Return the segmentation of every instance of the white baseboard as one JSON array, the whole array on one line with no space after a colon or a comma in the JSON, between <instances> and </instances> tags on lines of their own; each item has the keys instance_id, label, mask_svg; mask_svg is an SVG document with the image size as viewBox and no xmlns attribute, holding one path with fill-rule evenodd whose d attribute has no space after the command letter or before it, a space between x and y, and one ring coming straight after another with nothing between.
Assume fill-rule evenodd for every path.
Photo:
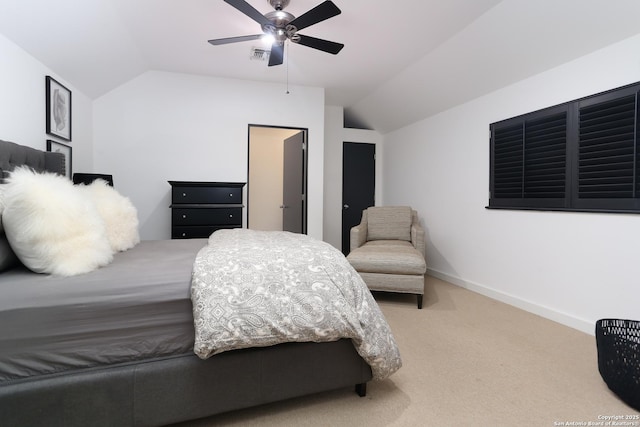
<instances>
[{"instance_id":1,"label":"white baseboard","mask_svg":"<svg viewBox=\"0 0 640 427\"><path fill-rule=\"evenodd\" d=\"M477 283L472 282L432 269L428 268L426 274L477 293L524 310L586 333L591 335L595 335L595 323L566 314L531 302Z\"/></svg>"}]
</instances>

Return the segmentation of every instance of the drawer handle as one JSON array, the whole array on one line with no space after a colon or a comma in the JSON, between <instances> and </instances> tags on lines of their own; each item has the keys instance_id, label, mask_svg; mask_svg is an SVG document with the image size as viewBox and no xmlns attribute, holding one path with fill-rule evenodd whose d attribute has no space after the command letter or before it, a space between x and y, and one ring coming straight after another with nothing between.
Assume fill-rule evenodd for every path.
<instances>
[{"instance_id":1,"label":"drawer handle","mask_svg":"<svg viewBox=\"0 0 640 427\"><path fill-rule=\"evenodd\" d=\"M186 233L184 231L182 234L182 237L186 237Z\"/></svg>"},{"instance_id":2,"label":"drawer handle","mask_svg":"<svg viewBox=\"0 0 640 427\"><path fill-rule=\"evenodd\" d=\"M184 213L182 216L183 219L186 219L187 217L186 213L185 215Z\"/></svg>"},{"instance_id":3,"label":"drawer handle","mask_svg":"<svg viewBox=\"0 0 640 427\"><path fill-rule=\"evenodd\" d=\"M230 193L229 196L232 197L233 197L233 193Z\"/></svg>"},{"instance_id":4,"label":"drawer handle","mask_svg":"<svg viewBox=\"0 0 640 427\"><path fill-rule=\"evenodd\" d=\"M186 197L186 193L183 192L182 195L184 197Z\"/></svg>"},{"instance_id":5,"label":"drawer handle","mask_svg":"<svg viewBox=\"0 0 640 427\"><path fill-rule=\"evenodd\" d=\"M233 218L233 214L230 214L229 217L232 218Z\"/></svg>"}]
</instances>

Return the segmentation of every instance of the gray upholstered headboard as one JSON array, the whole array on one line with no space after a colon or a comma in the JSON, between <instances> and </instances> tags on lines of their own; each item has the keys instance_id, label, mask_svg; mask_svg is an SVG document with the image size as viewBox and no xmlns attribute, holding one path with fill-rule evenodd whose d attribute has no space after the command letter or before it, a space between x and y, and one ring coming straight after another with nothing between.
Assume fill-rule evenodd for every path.
<instances>
[{"instance_id":1,"label":"gray upholstered headboard","mask_svg":"<svg viewBox=\"0 0 640 427\"><path fill-rule=\"evenodd\" d=\"M48 152L21 145L6 141L0 140L0 182L2 182L8 173L18 166L26 165L39 172L47 171L65 175L65 161L63 153Z\"/></svg>"}]
</instances>

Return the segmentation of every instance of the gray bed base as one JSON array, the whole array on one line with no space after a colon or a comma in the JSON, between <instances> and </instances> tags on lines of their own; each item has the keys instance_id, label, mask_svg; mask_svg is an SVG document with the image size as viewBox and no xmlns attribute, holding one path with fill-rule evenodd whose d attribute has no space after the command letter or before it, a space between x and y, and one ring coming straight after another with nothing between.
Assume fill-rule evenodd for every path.
<instances>
[{"instance_id":1,"label":"gray bed base","mask_svg":"<svg viewBox=\"0 0 640 427\"><path fill-rule=\"evenodd\" d=\"M354 386L360 396L366 395L366 384L372 377L371 368L357 353L350 339L327 343L288 343L270 347L230 351L202 360L191 354L156 360L89 369L66 374L51 375L0 384L0 426L8 426L83 426L159 426L208 416L220 413L334 389ZM64 174L64 161L60 154L48 153L0 140L0 169L6 172L23 163L40 171L45 170Z\"/></svg>"},{"instance_id":2,"label":"gray bed base","mask_svg":"<svg viewBox=\"0 0 640 427\"><path fill-rule=\"evenodd\" d=\"M193 354L152 361L87 370L69 374L37 378L0 386L0 425L5 426L48 426L52 427L91 426L160 426L329 390L356 386L356 392L362 396L366 395L366 382L372 378L371 368L356 352L351 340L344 339L328 343L288 343L270 347L239 350L219 354L203 361Z\"/></svg>"}]
</instances>

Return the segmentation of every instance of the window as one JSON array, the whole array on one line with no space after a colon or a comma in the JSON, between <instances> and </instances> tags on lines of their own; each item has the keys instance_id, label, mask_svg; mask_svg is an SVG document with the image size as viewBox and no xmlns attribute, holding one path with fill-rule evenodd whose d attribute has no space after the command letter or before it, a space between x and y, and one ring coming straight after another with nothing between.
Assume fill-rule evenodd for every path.
<instances>
[{"instance_id":1,"label":"window","mask_svg":"<svg viewBox=\"0 0 640 427\"><path fill-rule=\"evenodd\" d=\"M628 86L491 124L490 159L490 189L489 208L622 212L640 212L640 131L639 108L640 82Z\"/></svg>"}]
</instances>

